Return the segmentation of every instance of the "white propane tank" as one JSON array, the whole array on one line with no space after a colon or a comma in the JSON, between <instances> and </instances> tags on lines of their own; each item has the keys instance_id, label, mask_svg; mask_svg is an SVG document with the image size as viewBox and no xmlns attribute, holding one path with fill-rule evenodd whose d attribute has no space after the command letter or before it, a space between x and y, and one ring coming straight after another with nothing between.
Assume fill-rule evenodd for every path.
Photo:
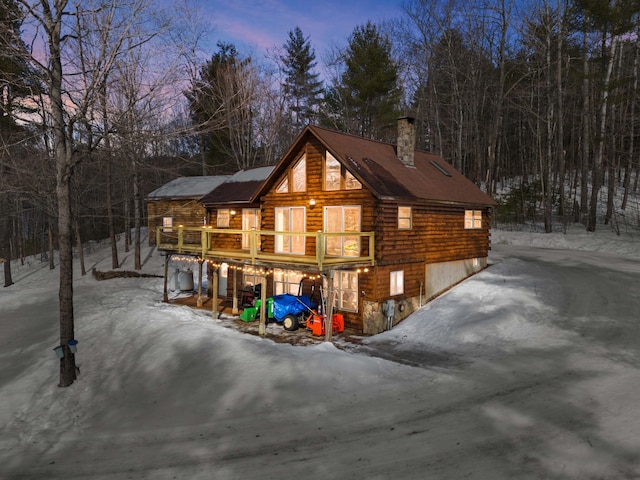
<instances>
[{"instance_id":1,"label":"white propane tank","mask_svg":"<svg viewBox=\"0 0 640 480\"><path fill-rule=\"evenodd\" d=\"M190 291L194 290L193 272L191 270L181 271L178 278L179 280L179 289L182 291Z\"/></svg>"}]
</instances>

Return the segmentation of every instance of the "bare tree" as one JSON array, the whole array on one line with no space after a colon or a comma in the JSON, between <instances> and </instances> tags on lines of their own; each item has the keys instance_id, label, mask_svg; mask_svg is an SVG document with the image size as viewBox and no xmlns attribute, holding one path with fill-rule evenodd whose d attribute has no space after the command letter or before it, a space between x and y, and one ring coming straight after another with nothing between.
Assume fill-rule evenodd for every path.
<instances>
[{"instance_id":1,"label":"bare tree","mask_svg":"<svg viewBox=\"0 0 640 480\"><path fill-rule=\"evenodd\" d=\"M72 3L67 0L18 0L26 12L27 23L33 28L34 36L30 43L39 47L29 51L24 50L20 52L39 74L43 83L46 100L43 104L47 120L47 129L51 138L52 154L56 167L56 186L58 241L60 269L60 283L59 287L60 341L64 354L60 364L60 386L65 387L73 383L77 375L74 355L67 346L74 338L73 277L72 240L73 236L72 208L70 187L76 166L101 140L96 124L97 101L105 81L119 57L133 43L139 44L146 41L146 35L134 30L143 19L148 20L149 4L148 0L131 0L87 1Z\"/></svg>"}]
</instances>

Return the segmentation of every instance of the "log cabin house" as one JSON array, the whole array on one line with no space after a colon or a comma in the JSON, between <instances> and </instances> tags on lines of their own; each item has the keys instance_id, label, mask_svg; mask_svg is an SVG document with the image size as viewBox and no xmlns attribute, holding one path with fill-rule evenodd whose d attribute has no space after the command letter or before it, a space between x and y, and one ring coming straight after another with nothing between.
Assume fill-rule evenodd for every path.
<instances>
[{"instance_id":1,"label":"log cabin house","mask_svg":"<svg viewBox=\"0 0 640 480\"><path fill-rule=\"evenodd\" d=\"M307 126L275 167L266 167L257 175L244 171L226 180L198 200L199 208L205 208L207 220L167 232L159 225L155 227L157 247L170 254L191 254L207 260L215 291L235 303L244 287L259 284L268 296L284 293L326 293L328 310L342 314L347 328L363 334L375 334L395 325L429 300L462 280L486 267L490 241L490 211L497 203L438 155L415 150L415 131L412 117L405 117L398 120L398 145L383 143L314 126ZM233 268L234 278L223 282L218 278L223 265Z\"/></svg>"}]
</instances>

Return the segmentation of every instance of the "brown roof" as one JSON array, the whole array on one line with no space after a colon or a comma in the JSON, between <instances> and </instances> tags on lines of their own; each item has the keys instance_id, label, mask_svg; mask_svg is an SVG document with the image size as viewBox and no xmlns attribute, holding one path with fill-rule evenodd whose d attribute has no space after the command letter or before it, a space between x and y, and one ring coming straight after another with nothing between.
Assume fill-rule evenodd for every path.
<instances>
[{"instance_id":1,"label":"brown roof","mask_svg":"<svg viewBox=\"0 0 640 480\"><path fill-rule=\"evenodd\" d=\"M254 195L262 185L264 181L273 170L274 166L268 166L242 170L234 174L223 183L206 195L200 200L206 207L228 204L246 204L250 203Z\"/></svg>"},{"instance_id":2,"label":"brown roof","mask_svg":"<svg viewBox=\"0 0 640 480\"><path fill-rule=\"evenodd\" d=\"M395 145L380 142L315 126L307 126L257 194L264 194L264 190L269 188L284 170L306 140L308 135L313 135L357 178L379 198L388 200L409 201L418 201L485 206L497 206L495 201L438 155L415 150L414 167L407 166L398 159Z\"/></svg>"}]
</instances>

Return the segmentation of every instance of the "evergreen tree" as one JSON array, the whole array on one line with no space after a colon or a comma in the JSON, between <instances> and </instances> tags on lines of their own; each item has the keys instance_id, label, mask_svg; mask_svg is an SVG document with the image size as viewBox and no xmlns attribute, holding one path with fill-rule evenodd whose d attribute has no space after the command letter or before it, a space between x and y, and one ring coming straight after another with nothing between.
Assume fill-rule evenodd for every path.
<instances>
[{"instance_id":1,"label":"evergreen tree","mask_svg":"<svg viewBox=\"0 0 640 480\"><path fill-rule=\"evenodd\" d=\"M319 74L313 71L317 64L314 50L310 47L309 37L305 38L300 28L296 28L288 33L289 38L284 47L286 55L281 57L284 67L286 78L283 86L287 104L292 118L292 123L298 131L304 125L315 121L322 91L322 83L319 79Z\"/></svg>"},{"instance_id":2,"label":"evergreen tree","mask_svg":"<svg viewBox=\"0 0 640 480\"><path fill-rule=\"evenodd\" d=\"M24 110L23 102L18 101L30 93L30 71L24 59L25 46L19 37L23 18L23 13L14 0L1 0L0 5L0 203L3 207L0 216L0 258L4 258L8 261L2 263L4 274L4 286L12 285L10 246L13 222L11 217L16 213L11 208L14 204L11 200L8 190L17 190L15 174L8 160L15 154L13 145L17 145L20 138L24 137L28 133L16 122L15 115L18 111Z\"/></svg>"},{"instance_id":3,"label":"evergreen tree","mask_svg":"<svg viewBox=\"0 0 640 480\"><path fill-rule=\"evenodd\" d=\"M234 172L238 169L257 165L258 151L255 147L254 134L254 118L257 112L254 107L258 95L259 79L250 58L241 58L233 44L218 42L219 51L202 67L199 80L186 95L190 105L192 120L200 134L201 142L201 150L208 164L213 166L215 170L225 172Z\"/></svg>"},{"instance_id":4,"label":"evergreen tree","mask_svg":"<svg viewBox=\"0 0 640 480\"><path fill-rule=\"evenodd\" d=\"M329 92L326 107L329 118L324 120L333 120L334 125L345 121L347 131L366 137L381 140L390 141L395 138L400 92L396 62L392 58L391 41L380 32L376 26L369 22L365 25L357 27L350 37L348 46L344 55L344 73ZM335 116L341 116L343 120L338 120Z\"/></svg>"}]
</instances>

